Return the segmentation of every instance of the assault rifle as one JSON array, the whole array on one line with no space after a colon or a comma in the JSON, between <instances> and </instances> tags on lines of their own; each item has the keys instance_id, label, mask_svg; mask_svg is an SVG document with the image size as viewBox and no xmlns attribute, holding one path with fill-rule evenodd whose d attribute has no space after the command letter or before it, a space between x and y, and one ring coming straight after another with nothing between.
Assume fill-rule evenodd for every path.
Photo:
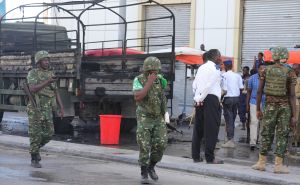
<instances>
[{"instance_id":1,"label":"assault rifle","mask_svg":"<svg viewBox=\"0 0 300 185\"><path fill-rule=\"evenodd\" d=\"M26 81L23 85L23 89L29 100L32 104L34 108L37 108L37 104L34 98L33 97L33 96L29 88L28 82L27 84Z\"/></svg>"},{"instance_id":2,"label":"assault rifle","mask_svg":"<svg viewBox=\"0 0 300 185\"><path fill-rule=\"evenodd\" d=\"M173 131L180 133L182 135L183 135L183 131L182 130L180 131L176 128L168 123L166 123L167 127L168 128Z\"/></svg>"}]
</instances>

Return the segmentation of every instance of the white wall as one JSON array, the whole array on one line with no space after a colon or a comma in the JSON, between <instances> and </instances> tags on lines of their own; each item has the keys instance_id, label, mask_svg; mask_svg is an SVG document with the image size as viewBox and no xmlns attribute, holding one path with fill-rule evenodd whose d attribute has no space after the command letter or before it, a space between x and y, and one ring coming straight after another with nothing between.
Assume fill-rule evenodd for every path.
<instances>
[{"instance_id":1,"label":"white wall","mask_svg":"<svg viewBox=\"0 0 300 185\"><path fill-rule=\"evenodd\" d=\"M200 44L204 43L207 49L218 48L224 56L234 56L234 30L236 29L234 24L235 16L235 5L238 0L196 0L196 10L195 25L191 27L195 30L195 48L199 48ZM99 39L100 40L118 39L118 25L113 26L107 26L95 28L89 30L95 30L90 32L86 38L90 41ZM99 11L95 12L89 12L89 15L85 15L83 21L90 23L101 23L118 22L118 17L107 11ZM138 6L134 6L127 9L127 21L137 20L139 16ZM138 24L129 24L128 29L127 38L136 38L142 30L139 30ZM63 22L59 20L58 24L70 28L74 27L74 23L64 20ZM103 4L107 6L118 5L120 0L109 0ZM142 1L140 0L127 0L127 4L129 4ZM111 44L106 44L106 47L115 47L116 43ZM130 42L129 45L136 45L138 42ZM61 2L67 0L55 0L55 2ZM61 11L59 14L62 15Z\"/></svg>"},{"instance_id":2,"label":"white wall","mask_svg":"<svg viewBox=\"0 0 300 185\"><path fill-rule=\"evenodd\" d=\"M7 0L6 3L6 10L7 12L15 8L20 6L21 5L27 4L36 3L50 2L50 0ZM24 11L24 14L25 17L32 16L36 15L37 13L42 11L43 10L42 6L41 8L36 8L36 7L34 8L29 8ZM23 15L23 14L22 10L18 9L15 10L7 15L6 18L21 18ZM33 21L33 18L32 20L29 21Z\"/></svg>"},{"instance_id":3,"label":"white wall","mask_svg":"<svg viewBox=\"0 0 300 185\"><path fill-rule=\"evenodd\" d=\"M229 56L233 56L234 36L234 29L235 4L237 0L196 0L196 14L195 37L195 47L198 48L200 47L200 44L205 43L206 49L210 49L215 48L219 49L223 55Z\"/></svg>"},{"instance_id":4,"label":"white wall","mask_svg":"<svg viewBox=\"0 0 300 185\"><path fill-rule=\"evenodd\" d=\"M118 33L119 25L104 25L106 26L87 27L86 32L86 36L85 38L87 42L91 41L110 40L118 40ZM115 14L108 10L95 10L91 11L84 13L81 20L86 24L97 24L112 23L116 23L120 22L119 17ZM136 38L139 31L137 22L132 24L128 24L127 34L127 38ZM134 21L138 19L138 10L137 6L132 6L127 9L127 21ZM67 27L67 29L76 29L77 25L75 21L65 20L58 20L53 23L58 25ZM119 5L119 0L113 0L111 1L106 1L101 4L110 7ZM105 48L114 47L118 47L118 42L111 42L107 43L103 43ZM68 14L61 11L59 12L55 10L52 13L59 16L68 16ZM101 44L89 44L86 49L91 49L97 47L99 48ZM78 5L69 7L73 9L82 8L87 8L87 6ZM137 0L131 0L126 2L128 4L137 3ZM137 44L137 42L132 41L128 44L132 46ZM67 0L57 0L54 2L64 2ZM112 9L118 13L120 11L117 9ZM99 7L98 5L94 7Z\"/></svg>"}]
</instances>

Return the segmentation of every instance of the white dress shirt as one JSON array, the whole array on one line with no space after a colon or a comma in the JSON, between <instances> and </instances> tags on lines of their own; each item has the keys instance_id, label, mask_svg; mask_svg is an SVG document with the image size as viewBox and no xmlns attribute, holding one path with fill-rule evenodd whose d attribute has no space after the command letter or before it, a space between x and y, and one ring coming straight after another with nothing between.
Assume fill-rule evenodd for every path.
<instances>
[{"instance_id":1,"label":"white dress shirt","mask_svg":"<svg viewBox=\"0 0 300 185\"><path fill-rule=\"evenodd\" d=\"M216 69L216 67L215 63L211 61L207 61L205 64L201 65L197 72L195 79L193 82L193 86L194 100L196 102L203 102L207 95L210 94L217 96L220 101L221 95L221 88L220 84L221 82L221 75L220 70Z\"/></svg>"},{"instance_id":2,"label":"white dress shirt","mask_svg":"<svg viewBox=\"0 0 300 185\"><path fill-rule=\"evenodd\" d=\"M231 70L230 70L223 74L224 79L223 90L227 92L225 96L226 97L239 97L240 95L240 89L241 91L244 87L242 77L238 74L234 72Z\"/></svg>"}]
</instances>

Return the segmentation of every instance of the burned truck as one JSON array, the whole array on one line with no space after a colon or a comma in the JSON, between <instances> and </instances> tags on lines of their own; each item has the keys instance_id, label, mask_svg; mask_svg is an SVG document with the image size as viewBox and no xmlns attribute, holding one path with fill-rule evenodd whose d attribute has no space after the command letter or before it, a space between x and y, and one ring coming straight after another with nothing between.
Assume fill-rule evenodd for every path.
<instances>
[{"instance_id":1,"label":"burned truck","mask_svg":"<svg viewBox=\"0 0 300 185\"><path fill-rule=\"evenodd\" d=\"M173 13L163 5L151 0L132 4L109 6L102 0L96 1L73 1L57 3L39 3L22 5L6 13L0 20L0 119L5 111L25 111L28 100L23 90L23 85L29 70L35 67L34 54L40 50L47 50L50 55L50 64L58 79L58 90L63 100L65 116L62 120L55 117L54 123L56 131L65 131L73 128L90 126L98 122L100 114L119 114L123 117L121 125L122 129L129 130L136 124L135 113L135 103L133 98L132 85L133 78L141 72L144 59L150 56L157 56L161 61L163 74L168 81L168 87L165 92L168 99L169 108L172 109L175 55L174 51L175 45L175 19ZM167 12L169 16L158 16L154 18L130 20L118 13L120 8L130 8L151 5L159 6L163 11ZM128 34L133 27L163 20L172 21L173 29L166 34L148 37L141 29L141 34ZM86 14L114 16L113 22L106 22L99 18L86 20ZM118 26L122 28L122 38L109 39L115 33L108 30L113 26ZM39 8L43 9L34 16L26 16L26 11ZM170 48L170 52L162 53L150 52L162 48ZM17 11L23 15L18 18L10 15ZM101 34L104 27L109 36ZM158 44L153 40L160 40ZM50 13L46 16L45 12ZM106 13L98 13L102 11Z\"/></svg>"}]
</instances>

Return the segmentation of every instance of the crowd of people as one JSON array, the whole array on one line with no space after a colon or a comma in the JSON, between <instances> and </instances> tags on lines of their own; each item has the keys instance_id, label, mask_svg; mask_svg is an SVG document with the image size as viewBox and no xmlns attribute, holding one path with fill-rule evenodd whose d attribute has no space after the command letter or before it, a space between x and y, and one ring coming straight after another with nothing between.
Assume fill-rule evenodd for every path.
<instances>
[{"instance_id":1,"label":"crowd of people","mask_svg":"<svg viewBox=\"0 0 300 185\"><path fill-rule=\"evenodd\" d=\"M214 159L212 152L215 148L218 137L218 131L221 119L221 108L222 108L225 121L227 141L221 147L234 148L235 146L234 139L235 121L238 111L243 130L247 128L247 138L250 150L254 150L259 147L259 161L251 167L256 170L265 170L267 153L271 150L271 146L275 137L275 162L274 173L288 173L288 169L283 164L283 159L287 149L288 142L292 142L294 146L299 146L299 123L296 129L299 113L299 78L299 64L291 65L286 64L288 57L288 50L283 47L276 47L271 49L273 61L263 61L263 53L258 53L257 59L255 56L250 75L248 66L243 67L243 74L241 75L232 71L232 61L224 61L220 71L217 66L222 63L219 52L212 50L207 51L204 55L208 60L199 68L193 83L193 87L195 106L196 112L192 143L192 157L195 162L202 161L200 154L200 148L201 140L204 139L205 151L205 156L207 163L218 163L222 163ZM293 129L295 134L294 140L289 140L289 134ZM219 104L211 105L211 99L215 99Z\"/></svg>"},{"instance_id":2,"label":"crowd of people","mask_svg":"<svg viewBox=\"0 0 300 185\"><path fill-rule=\"evenodd\" d=\"M294 146L299 146L300 138L300 124L296 127L299 115L300 83L300 65L296 64L292 66L287 65L288 53L287 49L283 47L276 47L272 50L273 63L263 61L263 53L259 53L257 60L255 56L252 70L248 66L243 67L243 75L233 72L233 62L229 60L222 62L220 50L212 49L203 54L203 64L199 67L193 83L195 114L195 121L192 139L192 157L194 162L200 162L204 160L200 154L201 146L203 142L206 164L223 164L224 162L215 158L215 149L217 145L222 111L225 119L227 141L221 146L235 148L234 137L236 115L239 115L243 130L247 129L247 136L251 150L256 150L259 138L259 161L251 167L256 170L266 171L267 154L270 150L274 139L276 144L274 173L288 173L287 167L283 166L283 159L287 150L289 132L294 129L296 134L293 141ZM143 73L136 77L133 82L133 91L137 106L137 142L139 146L139 163L141 167L141 180L146 183L148 176L155 181L159 180L155 170L155 166L162 158L167 145L167 132L165 123L168 116L167 109L167 101L163 91L167 86L167 80L160 74L161 68L160 60L155 57L147 57L143 65ZM50 141L53 134L52 107L58 103L60 110L59 115L63 116L63 106L55 84L57 79L49 67L49 57L47 51L40 51L34 56L38 67L29 72L27 78L29 91L32 92L32 100L28 105L31 165L36 168L41 168L40 148Z\"/></svg>"}]
</instances>

